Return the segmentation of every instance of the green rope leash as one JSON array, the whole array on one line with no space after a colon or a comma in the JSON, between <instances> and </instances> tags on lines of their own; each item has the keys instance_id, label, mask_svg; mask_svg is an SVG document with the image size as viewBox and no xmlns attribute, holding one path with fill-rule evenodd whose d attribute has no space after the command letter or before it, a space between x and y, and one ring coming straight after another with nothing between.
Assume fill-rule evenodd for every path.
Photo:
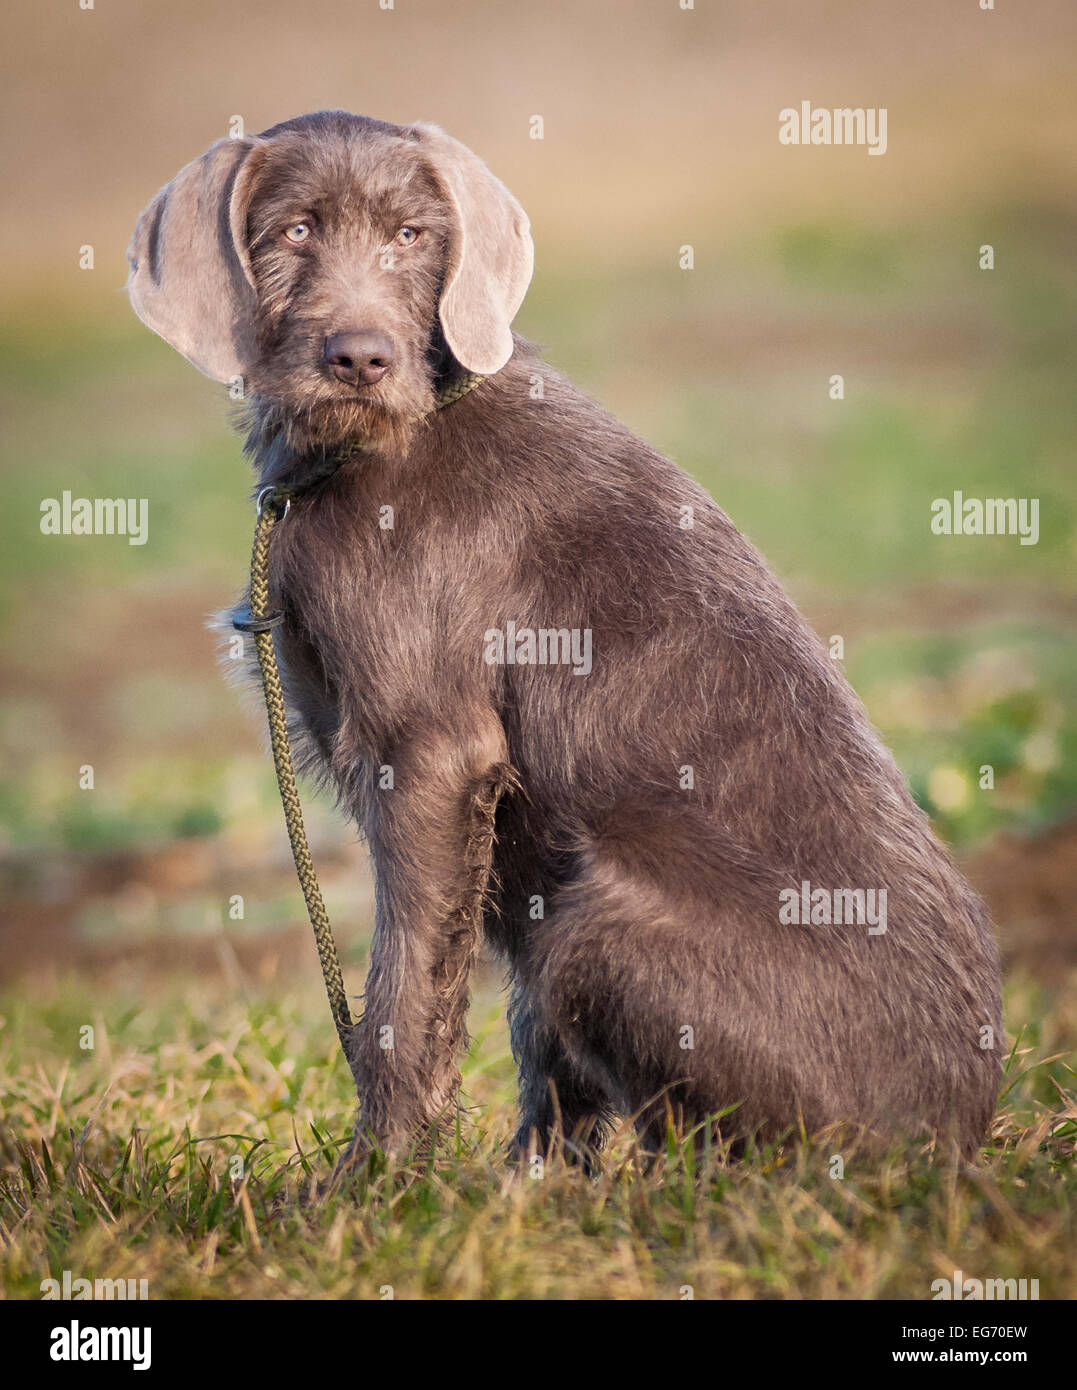
<instances>
[{"instance_id":1,"label":"green rope leash","mask_svg":"<svg viewBox=\"0 0 1077 1390\"><path fill-rule=\"evenodd\" d=\"M330 1008L344 1054L348 1060L348 1040L354 1027L333 934L307 840L288 734L286 709L276 652L274 629L284 623L284 613L269 609L269 578L270 546L273 530L287 515L297 490L281 485L264 488L257 500L257 516L251 560L249 610L235 614L233 625L238 631L252 634L259 664L277 782L296 871L312 927ZM444 409L480 384L486 378L469 372L438 393L435 409Z\"/></svg>"}]
</instances>

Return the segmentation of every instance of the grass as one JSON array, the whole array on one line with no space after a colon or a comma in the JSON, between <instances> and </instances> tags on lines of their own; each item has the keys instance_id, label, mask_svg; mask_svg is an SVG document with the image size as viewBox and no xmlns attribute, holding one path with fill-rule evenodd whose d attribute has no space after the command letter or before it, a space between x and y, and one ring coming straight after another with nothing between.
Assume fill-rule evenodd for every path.
<instances>
[{"instance_id":1,"label":"grass","mask_svg":"<svg viewBox=\"0 0 1077 1390\"><path fill-rule=\"evenodd\" d=\"M1039 1278L1041 1299L1077 1295L1077 1059L1063 1041L1077 1014L1077 984L1048 1012L1030 980L1010 985L1006 1011L1021 1033L1011 1047L1004 1098L981 1166L955 1168L916 1148L871 1165L848 1154L843 1179L831 1177L831 1147L798 1140L729 1163L718 1151L700 1160L674 1145L652 1171L643 1171L626 1134L615 1141L605 1171L594 1181L554 1161L540 1178L510 1168L503 1154L513 1121L511 1067L504 1021L489 984L478 999L464 1085L474 1109L448 1143L390 1172L382 1166L350 1191L325 1194L325 1183L351 1122L351 1086L317 989L238 1002L233 992L199 979L151 990L133 1006L128 987L89 991L74 977L45 999L4 1001L0 1045L0 1087L5 1095L0 1223L4 1287L12 1297L36 1297L46 1277L146 1278L151 1297L340 1298L624 1299L732 1298L929 1299L931 1281L959 1269L979 1278ZM78 1045L87 1024L95 1030L92 1051Z\"/></svg>"}]
</instances>

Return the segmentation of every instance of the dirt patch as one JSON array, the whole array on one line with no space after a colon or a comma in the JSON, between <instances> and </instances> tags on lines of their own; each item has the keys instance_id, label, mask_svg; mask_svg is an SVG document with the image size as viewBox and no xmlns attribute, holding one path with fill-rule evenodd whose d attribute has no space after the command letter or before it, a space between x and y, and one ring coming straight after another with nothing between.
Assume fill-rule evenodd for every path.
<instances>
[{"instance_id":1,"label":"dirt patch","mask_svg":"<svg viewBox=\"0 0 1077 1390\"><path fill-rule=\"evenodd\" d=\"M305 966L310 953L309 928L302 920L262 934L212 933L205 935L122 935L116 940L83 939L74 925L82 909L95 901L122 910L127 897L144 894L160 904L206 894L224 895L237 876L235 849L225 851L219 840L182 841L155 852L67 857L47 865L8 865L4 952L0 960L0 981L79 968L93 973L125 962L167 972L179 967L215 975L236 969L264 980ZM1077 822L1068 822L1037 838L1005 835L961 859L962 869L986 902L998 927L1006 970L1024 968L1049 987L1058 987L1077 964L1077 921L1072 906L1077 896ZM359 848L351 845L345 853L324 855L319 867L327 888L337 884L351 905L347 917L369 923L370 889ZM294 892L294 877L283 852L270 863L239 863L268 896Z\"/></svg>"},{"instance_id":2,"label":"dirt patch","mask_svg":"<svg viewBox=\"0 0 1077 1390\"><path fill-rule=\"evenodd\" d=\"M1006 971L1021 965L1048 986L1059 986L1067 973L1077 968L1077 921L1073 909L1077 888L1077 821L1062 824L1036 839L1005 834L963 861L962 866L971 883L984 898L998 926Z\"/></svg>"}]
</instances>

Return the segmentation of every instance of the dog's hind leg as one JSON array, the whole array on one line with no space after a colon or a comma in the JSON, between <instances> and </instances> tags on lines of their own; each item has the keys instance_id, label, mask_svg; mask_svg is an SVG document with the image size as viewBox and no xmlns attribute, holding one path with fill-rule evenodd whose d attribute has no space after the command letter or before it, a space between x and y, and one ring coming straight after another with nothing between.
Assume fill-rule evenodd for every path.
<instances>
[{"instance_id":1,"label":"dog's hind leg","mask_svg":"<svg viewBox=\"0 0 1077 1390\"><path fill-rule=\"evenodd\" d=\"M520 1119L511 1149L516 1160L528 1160L536 1154L548 1156L558 1147L569 1162L580 1162L588 1173L597 1167L597 1155L607 1139L611 1112L609 1101L601 1088L584 1077L570 1060L557 1033L537 1016L524 981L516 978L509 1012L512 1047L518 1064Z\"/></svg>"},{"instance_id":2,"label":"dog's hind leg","mask_svg":"<svg viewBox=\"0 0 1077 1390\"><path fill-rule=\"evenodd\" d=\"M679 873L674 879L680 894L660 882L640 852L628 854L625 839L592 840L583 848L579 875L557 892L546 919L529 935L527 980L532 1017L543 1020L534 1051L551 1071L570 1077L570 1096L603 1097L604 1112L633 1119L646 1150L663 1148L668 1121L685 1134L729 1107L751 1098L758 1079L796 1115L790 1080L793 1059L754 1036L744 1001L753 988L722 969L720 948L709 932L723 930L711 907L687 899ZM734 1137L745 1122L756 1123L742 1104L717 1126L723 1137ZM536 1086L530 1091L532 1118L543 1114ZM577 1118L575 1113L564 1121L565 1133ZM756 1043L768 1053L759 1059Z\"/></svg>"}]
</instances>

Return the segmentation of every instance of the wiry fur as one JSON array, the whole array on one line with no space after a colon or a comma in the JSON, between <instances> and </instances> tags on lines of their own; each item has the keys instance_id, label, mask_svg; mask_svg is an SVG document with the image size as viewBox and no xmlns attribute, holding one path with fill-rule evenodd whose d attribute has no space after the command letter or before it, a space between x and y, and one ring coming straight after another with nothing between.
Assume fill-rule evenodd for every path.
<instances>
[{"instance_id":1,"label":"wiry fur","mask_svg":"<svg viewBox=\"0 0 1077 1390\"><path fill-rule=\"evenodd\" d=\"M267 448L277 443L294 454L348 440L405 452L417 421L433 407L431 322L442 279L451 217L422 153L398 128L371 122L365 139L348 139L348 123L332 113L285 123L265 133L273 144L255 152L248 220L250 260L259 288L256 315L257 360L248 376L259 440ZM364 398L325 372L321 345L334 326L378 323L392 337L397 354L393 372ZM407 251L407 275L377 274L396 229L413 221L422 222L422 243ZM298 249L281 241L280 227L303 218L315 220L318 245Z\"/></svg>"},{"instance_id":2,"label":"wiry fur","mask_svg":"<svg viewBox=\"0 0 1077 1390\"><path fill-rule=\"evenodd\" d=\"M511 1033L521 1075L520 1146L549 1146L558 1132L597 1147L613 1113L636 1115L642 1132L659 1140L669 1113L688 1124L732 1106L719 1128L732 1138L861 1125L887 1136L937 1134L971 1154L983 1139L996 1104L1002 1039L998 956L985 912L937 841L843 676L749 543L703 490L542 362L522 340L505 368L446 410L427 415L438 377L455 371L436 326L447 209L418 154L396 128L352 117L322 115L287 123L262 154L247 219L258 291L258 360L250 446L258 478L303 481L335 445L363 445L330 478L298 497L273 542L273 586L287 617L278 645L307 759L322 766L370 843L377 883L375 936L364 1011L352 1044L361 1102L359 1133L389 1146L405 1144L452 1108L479 920L512 974ZM814 886L887 889L888 930L780 924L779 894L808 880ZM391 375L362 402L324 373L317 348L325 333L363 327L389 333L399 353ZM595 665L586 677L565 666L486 664L485 632L516 627L592 629ZM373 252L401 220L432 227L423 257L379 276ZM314 208L332 234L301 261L272 242L281 218Z\"/></svg>"}]
</instances>

